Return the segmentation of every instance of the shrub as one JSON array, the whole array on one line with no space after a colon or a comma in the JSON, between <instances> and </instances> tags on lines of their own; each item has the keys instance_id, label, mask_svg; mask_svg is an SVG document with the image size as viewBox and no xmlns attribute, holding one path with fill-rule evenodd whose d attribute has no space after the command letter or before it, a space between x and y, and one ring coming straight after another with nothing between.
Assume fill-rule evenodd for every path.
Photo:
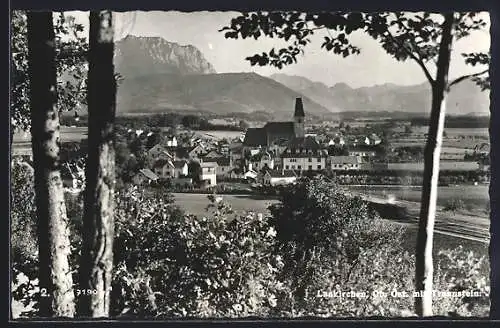
<instances>
[{"instance_id":1,"label":"shrub","mask_svg":"<svg viewBox=\"0 0 500 328\"><path fill-rule=\"evenodd\" d=\"M489 295L489 275L490 269L488 260L485 256L479 257L471 251L466 251L462 245L456 248L440 251L435 258L436 268L434 283L435 290L442 291L458 292L465 291L474 292L479 295L469 297L465 296L436 296L434 299L434 313L437 315L446 315L468 317L466 316L488 317L490 304Z\"/></svg>"},{"instance_id":2,"label":"shrub","mask_svg":"<svg viewBox=\"0 0 500 328\"><path fill-rule=\"evenodd\" d=\"M464 200L460 199L452 199L450 200L449 200L445 203L444 208L445 211L450 211L455 212L461 210L463 210L467 208L465 203Z\"/></svg>"},{"instance_id":3,"label":"shrub","mask_svg":"<svg viewBox=\"0 0 500 328\"><path fill-rule=\"evenodd\" d=\"M148 315L166 317L188 316L197 317L237 317L251 315L265 315L272 310L273 296L280 284L274 284L277 260L269 250L272 246L273 238L272 228L261 216L251 213L244 216L234 215L229 207L222 203L218 203L214 196L210 195L211 202L207 216L199 217L185 215L180 209L170 203L155 199L146 198L141 191L132 190L121 196L117 214L117 235L115 243L115 263L119 269L115 273L113 290L121 294L113 306L114 314ZM137 299L149 301L144 303Z\"/></svg>"},{"instance_id":4,"label":"shrub","mask_svg":"<svg viewBox=\"0 0 500 328\"><path fill-rule=\"evenodd\" d=\"M335 184L318 177L284 191L281 196L282 204L271 208L274 223L278 233L279 253L283 254L285 265L280 277L291 290L291 294L282 305L283 314L292 316L301 315L342 316L397 315L399 310L407 300L392 298L385 298L381 306L376 307L371 295L373 290L388 289L408 290L412 288L413 272L410 268L412 257L404 253L402 245L403 228L383 220L359 198L346 196ZM368 297L347 299L343 298L318 297L318 291L341 291L365 292Z\"/></svg>"}]
</instances>

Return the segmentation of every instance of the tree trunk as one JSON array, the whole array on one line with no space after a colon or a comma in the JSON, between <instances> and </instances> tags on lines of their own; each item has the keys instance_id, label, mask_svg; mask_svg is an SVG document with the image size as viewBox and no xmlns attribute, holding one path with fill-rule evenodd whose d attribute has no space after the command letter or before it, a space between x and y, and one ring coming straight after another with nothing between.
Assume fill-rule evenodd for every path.
<instances>
[{"instance_id":1,"label":"tree trunk","mask_svg":"<svg viewBox=\"0 0 500 328\"><path fill-rule=\"evenodd\" d=\"M114 76L113 55L114 49L112 15L111 11L90 12L89 61L88 86L88 132L88 156L86 170L86 182L83 233L83 250L80 268L81 289L86 290L79 304L79 314L89 317L108 317L110 306L110 292L112 277L113 258L114 218L115 157L114 144L114 129L116 84Z\"/></svg>"},{"instance_id":2,"label":"tree trunk","mask_svg":"<svg viewBox=\"0 0 500 328\"><path fill-rule=\"evenodd\" d=\"M64 191L60 171L60 160L59 156L60 146L60 126L58 112L56 107L57 95L56 91L55 42L52 13L48 12L30 12L27 19L28 29L29 70L31 95L30 101L32 124L32 145L35 175L35 185L38 226L39 261L39 286L47 291L47 297L41 297L40 306L40 315L44 317L73 317L75 308L74 301L73 282L69 264L70 246L69 232L64 195Z\"/></svg>"},{"instance_id":3,"label":"tree trunk","mask_svg":"<svg viewBox=\"0 0 500 328\"><path fill-rule=\"evenodd\" d=\"M445 120L445 111L448 82L448 74L453 37L452 32L454 17L454 13L445 13L444 18L442 36L440 44L436 79L432 86L432 101L431 114L427 141L424 154L424 164L423 183L416 252L416 291L421 293L420 297L415 297L415 309L418 316L432 316L433 257L433 237L438 191L440 156Z\"/></svg>"},{"instance_id":4,"label":"tree trunk","mask_svg":"<svg viewBox=\"0 0 500 328\"><path fill-rule=\"evenodd\" d=\"M498 89L492 89L490 93L490 125L489 129L490 141L490 185L489 189L490 203L490 243L489 247L490 269L490 318L496 320L500 319L500 314L499 293L498 288L500 284L499 263L500 265L499 250L499 233L498 206L500 203L500 195L498 190L500 166L498 155L497 145L499 144L500 118L498 114L499 98L499 94ZM490 11L491 21L490 33L492 42L491 51L492 52L491 63L498 62L499 55L498 44L500 36L499 30L500 26L498 10ZM490 77L493 82L498 75L498 65L490 65Z\"/></svg>"}]
</instances>

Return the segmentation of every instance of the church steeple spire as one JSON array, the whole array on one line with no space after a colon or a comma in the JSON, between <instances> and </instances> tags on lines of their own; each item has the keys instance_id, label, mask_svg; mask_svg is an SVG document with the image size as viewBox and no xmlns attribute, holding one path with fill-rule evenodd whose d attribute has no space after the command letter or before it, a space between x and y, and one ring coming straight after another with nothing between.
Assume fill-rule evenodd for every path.
<instances>
[{"instance_id":1,"label":"church steeple spire","mask_svg":"<svg viewBox=\"0 0 500 328\"><path fill-rule=\"evenodd\" d=\"M304 121L305 115L303 107L302 98L297 97L295 102L294 123L295 138L303 138L305 134Z\"/></svg>"},{"instance_id":2,"label":"church steeple spire","mask_svg":"<svg viewBox=\"0 0 500 328\"><path fill-rule=\"evenodd\" d=\"M296 97L295 108L294 117L297 118L299 117L304 118L305 116L304 110L303 107L302 98L298 97L297 99Z\"/></svg>"}]
</instances>

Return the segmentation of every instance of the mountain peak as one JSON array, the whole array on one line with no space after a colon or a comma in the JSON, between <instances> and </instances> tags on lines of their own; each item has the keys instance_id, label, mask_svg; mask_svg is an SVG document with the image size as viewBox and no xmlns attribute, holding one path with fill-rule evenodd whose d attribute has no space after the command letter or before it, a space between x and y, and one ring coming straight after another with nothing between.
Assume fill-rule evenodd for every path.
<instances>
[{"instance_id":1,"label":"mountain peak","mask_svg":"<svg viewBox=\"0 0 500 328\"><path fill-rule=\"evenodd\" d=\"M148 37L128 35L115 43L115 64L117 72L126 78L131 78L159 74L178 74L182 75L193 74L211 74L216 72L212 64L207 61L199 49L192 45L179 45L178 43L170 42L160 37Z\"/></svg>"}]
</instances>

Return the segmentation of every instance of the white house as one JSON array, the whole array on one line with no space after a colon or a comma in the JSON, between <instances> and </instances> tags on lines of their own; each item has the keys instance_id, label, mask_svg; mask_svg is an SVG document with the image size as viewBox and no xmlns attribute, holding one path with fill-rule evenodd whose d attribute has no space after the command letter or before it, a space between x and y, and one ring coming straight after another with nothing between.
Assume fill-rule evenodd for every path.
<instances>
[{"instance_id":1,"label":"white house","mask_svg":"<svg viewBox=\"0 0 500 328\"><path fill-rule=\"evenodd\" d=\"M154 173L163 178L176 178L183 177L188 175L188 165L186 161L182 160L173 161L169 160L159 160L154 164L153 169Z\"/></svg>"},{"instance_id":2,"label":"white house","mask_svg":"<svg viewBox=\"0 0 500 328\"><path fill-rule=\"evenodd\" d=\"M188 163L185 161L183 160L173 161L174 169L174 175L176 178L188 176Z\"/></svg>"},{"instance_id":3,"label":"white house","mask_svg":"<svg viewBox=\"0 0 500 328\"><path fill-rule=\"evenodd\" d=\"M357 156L331 156L330 159L331 169L334 170L360 170L361 168L362 161L361 157Z\"/></svg>"},{"instance_id":4,"label":"white house","mask_svg":"<svg viewBox=\"0 0 500 328\"><path fill-rule=\"evenodd\" d=\"M207 181L209 186L215 186L217 183L216 175L217 171L217 166L218 166L216 162L203 162L199 164L201 165L200 180L203 181Z\"/></svg>"},{"instance_id":5,"label":"white house","mask_svg":"<svg viewBox=\"0 0 500 328\"><path fill-rule=\"evenodd\" d=\"M263 177L263 184L266 185L270 186L283 185L294 183L296 182L297 178L296 174L291 170L270 170L265 173Z\"/></svg>"},{"instance_id":6,"label":"white house","mask_svg":"<svg viewBox=\"0 0 500 328\"><path fill-rule=\"evenodd\" d=\"M243 174L243 178L246 179L257 179L258 176L258 172L253 168L252 163L249 163L247 167L247 169L245 173Z\"/></svg>"},{"instance_id":7,"label":"white house","mask_svg":"<svg viewBox=\"0 0 500 328\"><path fill-rule=\"evenodd\" d=\"M358 146L350 147L348 151L349 155L349 156L366 157L372 157L376 156L376 150L372 148L374 147L368 146L364 146L360 145Z\"/></svg>"},{"instance_id":8,"label":"white house","mask_svg":"<svg viewBox=\"0 0 500 328\"><path fill-rule=\"evenodd\" d=\"M167 142L167 147L177 147L178 145L177 140L175 136L171 136L173 137L168 137Z\"/></svg>"},{"instance_id":9,"label":"white house","mask_svg":"<svg viewBox=\"0 0 500 328\"><path fill-rule=\"evenodd\" d=\"M323 150L314 138L308 137L309 138L300 139L291 141L286 149L281 155L283 162L283 167L285 170L312 171L318 171L326 168L327 153Z\"/></svg>"}]
</instances>

